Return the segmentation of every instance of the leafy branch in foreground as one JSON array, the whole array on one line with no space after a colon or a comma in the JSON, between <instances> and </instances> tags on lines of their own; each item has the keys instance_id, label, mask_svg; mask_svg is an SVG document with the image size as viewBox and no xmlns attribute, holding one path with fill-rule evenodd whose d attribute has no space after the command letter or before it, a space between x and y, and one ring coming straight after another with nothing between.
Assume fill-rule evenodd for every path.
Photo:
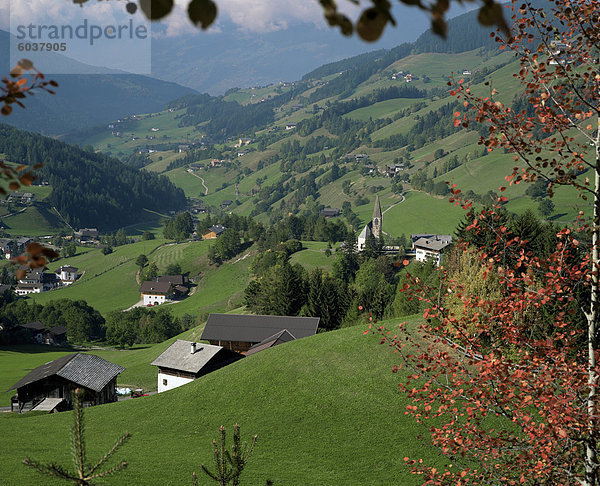
<instances>
[{"instance_id":1,"label":"leafy branch in foreground","mask_svg":"<svg viewBox=\"0 0 600 486\"><path fill-rule=\"evenodd\" d=\"M92 480L107 476L123 469L127 466L127 462L123 461L112 467L103 471L99 471L120 447L132 436L127 431L100 460L93 465L86 464L86 456L84 430L84 418L82 402L83 391L76 389L74 393L74 424L71 432L73 461L75 468L75 472L69 470L59 465L53 463L43 464L26 457L23 462L26 465L35 469L41 473L54 477L60 478L73 483L84 486L92 485Z\"/></svg>"},{"instance_id":2,"label":"leafy branch in foreground","mask_svg":"<svg viewBox=\"0 0 600 486\"><path fill-rule=\"evenodd\" d=\"M220 426L220 441L219 446L216 440L213 440L213 448L216 470L213 474L204 464L200 464L202 471L221 486L227 486L230 482L235 486L240 485L240 476L254 448L258 436L254 435L251 445L248 447L247 442L241 443L239 425L235 423L233 437L233 444L231 448L231 453L227 450L225 445L226 439L226 432L224 426ZM193 476L193 482L194 486L198 485L196 473L194 471Z\"/></svg>"},{"instance_id":3,"label":"leafy branch in foreground","mask_svg":"<svg viewBox=\"0 0 600 486\"><path fill-rule=\"evenodd\" d=\"M16 104L22 108L26 108L22 101L27 95L32 96L35 90L42 90L54 95L56 93L47 86L55 87L59 86L54 80L46 81L43 74L35 68L32 62L26 59L21 59L18 63L10 72L10 78L6 76L2 76L2 85L0 85L0 113L5 116L11 115L13 109L11 105ZM0 160L0 180L4 180L8 182L8 188L14 192L22 185L27 186L31 185L35 177L32 173L22 171L27 167L24 165L15 166L4 163L4 160ZM31 82L28 86L28 78L24 77L30 70ZM0 194L7 194L7 190L0 186ZM43 165L39 163L34 165L33 169L39 169Z\"/></svg>"}]
</instances>

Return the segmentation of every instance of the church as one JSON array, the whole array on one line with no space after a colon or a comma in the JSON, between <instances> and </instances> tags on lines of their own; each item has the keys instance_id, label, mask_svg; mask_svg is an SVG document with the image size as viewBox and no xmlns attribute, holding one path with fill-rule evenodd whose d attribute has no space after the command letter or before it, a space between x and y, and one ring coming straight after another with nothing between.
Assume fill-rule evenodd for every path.
<instances>
[{"instance_id":1,"label":"church","mask_svg":"<svg viewBox=\"0 0 600 486\"><path fill-rule=\"evenodd\" d=\"M357 241L357 247L358 251L363 251L365 247L367 240L372 236L378 240L381 238L382 231L383 217L380 204L379 198L380 197L376 196L375 205L372 219L363 229L359 235Z\"/></svg>"}]
</instances>

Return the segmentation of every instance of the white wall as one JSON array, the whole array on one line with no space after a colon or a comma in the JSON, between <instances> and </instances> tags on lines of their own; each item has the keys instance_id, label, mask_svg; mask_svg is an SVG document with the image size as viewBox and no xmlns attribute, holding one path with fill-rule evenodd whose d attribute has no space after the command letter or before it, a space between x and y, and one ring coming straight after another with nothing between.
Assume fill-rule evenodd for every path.
<instances>
[{"instance_id":1,"label":"white wall","mask_svg":"<svg viewBox=\"0 0 600 486\"><path fill-rule=\"evenodd\" d=\"M143 303L144 305L148 305L150 304L154 305L157 301L159 305L165 303L166 299L167 298L163 295L154 295L142 294L143 299Z\"/></svg>"},{"instance_id":2,"label":"white wall","mask_svg":"<svg viewBox=\"0 0 600 486\"><path fill-rule=\"evenodd\" d=\"M430 251L420 248L416 248L415 255L415 259L420 262L425 262L430 259L434 261L439 266L441 258L440 254L436 252Z\"/></svg>"},{"instance_id":3,"label":"white wall","mask_svg":"<svg viewBox=\"0 0 600 486\"><path fill-rule=\"evenodd\" d=\"M177 377L172 375L165 374L160 372L158 374L158 392L160 393L183 385L193 381L193 379L181 377ZM163 384L163 380L166 380L166 385Z\"/></svg>"}]
</instances>

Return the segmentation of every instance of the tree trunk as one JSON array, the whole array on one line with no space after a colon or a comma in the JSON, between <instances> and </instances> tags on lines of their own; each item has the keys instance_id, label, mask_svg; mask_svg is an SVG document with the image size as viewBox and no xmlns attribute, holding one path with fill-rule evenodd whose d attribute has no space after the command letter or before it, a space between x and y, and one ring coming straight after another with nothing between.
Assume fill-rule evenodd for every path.
<instances>
[{"instance_id":1,"label":"tree trunk","mask_svg":"<svg viewBox=\"0 0 600 486\"><path fill-rule=\"evenodd\" d=\"M597 476L598 462L596 445L597 441L596 419L597 397L596 387L597 383L596 362L595 351L597 347L598 339L596 327L598 312L598 303L600 291L599 282L599 250L598 246L600 237L600 115L598 121L598 131L596 135L595 150L594 199L592 229L592 275L590 311L587 316L588 334L588 379L589 389L587 401L588 420L589 422L587 439L585 443L586 452L585 459L585 486L598 486Z\"/></svg>"}]
</instances>

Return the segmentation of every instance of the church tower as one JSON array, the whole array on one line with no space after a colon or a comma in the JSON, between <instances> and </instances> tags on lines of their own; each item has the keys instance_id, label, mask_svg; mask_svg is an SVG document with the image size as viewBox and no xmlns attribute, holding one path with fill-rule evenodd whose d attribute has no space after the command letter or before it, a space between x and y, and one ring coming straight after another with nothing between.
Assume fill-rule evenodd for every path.
<instances>
[{"instance_id":1,"label":"church tower","mask_svg":"<svg viewBox=\"0 0 600 486\"><path fill-rule=\"evenodd\" d=\"M382 232L382 217L383 219L379 198L377 194L375 204L372 221L372 233L375 238L380 239Z\"/></svg>"}]
</instances>

